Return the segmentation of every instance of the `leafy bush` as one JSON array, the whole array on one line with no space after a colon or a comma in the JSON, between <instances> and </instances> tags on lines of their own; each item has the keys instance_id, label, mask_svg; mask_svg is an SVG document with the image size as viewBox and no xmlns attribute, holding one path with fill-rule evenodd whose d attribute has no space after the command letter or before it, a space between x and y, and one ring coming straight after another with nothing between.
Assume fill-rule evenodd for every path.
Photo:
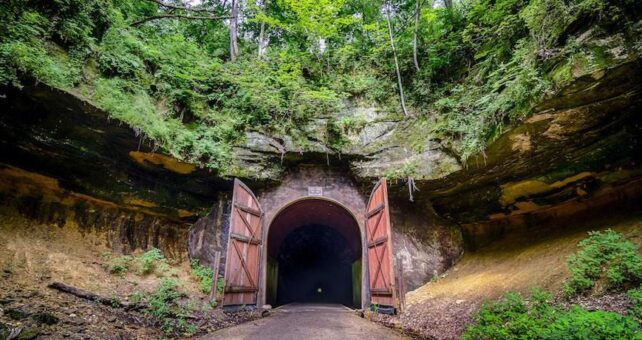
<instances>
[{"instance_id":1,"label":"leafy bush","mask_svg":"<svg viewBox=\"0 0 642 340\"><path fill-rule=\"evenodd\" d=\"M153 248L146 252L137 259L139 263L139 273L143 275L149 274L157 270L157 271L162 272L167 270L169 266L167 260L160 250L156 248Z\"/></svg>"},{"instance_id":2,"label":"leafy bush","mask_svg":"<svg viewBox=\"0 0 642 340\"><path fill-rule=\"evenodd\" d=\"M207 294L211 293L211 291L213 280L213 272L212 268L201 265L198 260L191 260L191 271L193 276L199 280L199 285L200 289L203 293Z\"/></svg>"},{"instance_id":3,"label":"leafy bush","mask_svg":"<svg viewBox=\"0 0 642 340\"><path fill-rule=\"evenodd\" d=\"M640 321L642 322L642 287L630 290L627 293L628 297L631 299L632 303L631 307L629 309L629 313Z\"/></svg>"},{"instance_id":4,"label":"leafy bush","mask_svg":"<svg viewBox=\"0 0 642 340\"><path fill-rule=\"evenodd\" d=\"M159 249L153 247L152 249L137 257L129 255L124 255L113 258L111 258L111 253L104 254L104 256L110 259L107 266L110 272L116 274L121 274L133 269L137 269L137 273L140 275L147 275L153 272L161 274L165 272L169 269L169 265L168 261Z\"/></svg>"},{"instance_id":5,"label":"leafy bush","mask_svg":"<svg viewBox=\"0 0 642 340\"><path fill-rule=\"evenodd\" d=\"M584 293L594 288L598 281L603 281L607 289L619 289L631 285L638 285L642 280L642 257L639 253L637 245L629 241L621 234L609 229L603 232L597 231L589 233L589 237L579 243L580 250L568 258L567 263L571 274L564 286L564 293L568 296Z\"/></svg>"},{"instance_id":6,"label":"leafy bush","mask_svg":"<svg viewBox=\"0 0 642 340\"><path fill-rule=\"evenodd\" d=\"M112 273L117 274L121 274L129 270L135 258L129 255L124 255L111 259L109 263L109 271Z\"/></svg>"},{"instance_id":7,"label":"leafy bush","mask_svg":"<svg viewBox=\"0 0 642 340\"><path fill-rule=\"evenodd\" d=\"M549 326L541 336L537 336L537 338L555 339L639 339L642 335L642 331L639 324L633 318L621 315L617 313L598 310L596 311L589 311L578 306L573 306L569 311L560 313L559 317Z\"/></svg>"},{"instance_id":8,"label":"leafy bush","mask_svg":"<svg viewBox=\"0 0 642 340\"><path fill-rule=\"evenodd\" d=\"M290 138L303 149L307 140L318 137L310 127L315 118L333 115L344 108L345 97L360 105L374 105L391 116L400 115L396 74L386 27L386 17L380 2L328 1L277 1L259 10L255 4L240 9L247 21L239 28L243 53L233 62L228 62L229 30L223 21L156 20L137 26L131 23L167 11L153 1L64 0L54 1L5 0L0 2L0 85L19 84L26 78L34 78L55 87L72 89L136 130L143 141L181 160L220 171L222 175L250 170L233 168L232 150L250 129ZM610 66L603 55L624 48L622 55L640 55L638 25L641 10L638 0L455 0L452 7L432 6L433 1L423 1L417 34L417 58L420 69L413 66L414 25L408 24L415 12L412 1L391 1L400 68L409 110L419 118L434 121L424 135L441 140L463 160L480 153L507 128L525 118L537 102L557 86L556 76L569 80L576 69L573 60L580 57L590 66ZM266 56L257 59L255 52L260 23L265 23L270 42ZM596 53L593 39L615 34L624 40L615 48L604 46ZM205 1L198 5L217 13L229 13L229 2ZM323 141L338 152L346 145L340 135ZM575 39L590 29L590 39ZM560 65L569 72L553 72ZM172 14L190 14L173 9ZM324 38L322 49L318 38Z\"/></svg>"},{"instance_id":9,"label":"leafy bush","mask_svg":"<svg viewBox=\"0 0 642 340\"><path fill-rule=\"evenodd\" d=\"M181 298L182 294L179 290L179 285L178 280L171 278L165 278L160 283L155 292L151 294L146 311L149 315L156 317L161 325L162 330L169 335L193 334L197 328L186 319L189 314L188 309L180 305L178 300Z\"/></svg>"},{"instance_id":10,"label":"leafy bush","mask_svg":"<svg viewBox=\"0 0 642 340\"><path fill-rule=\"evenodd\" d=\"M521 295L514 293L508 293L499 301L485 303L475 315L473 324L468 327L463 335L462 339L607 339L630 339L642 337L642 330L639 324L632 318L611 312L599 311L590 311L578 306L573 306L567 310L557 307L550 302L551 294L540 291L534 291L528 300L524 300Z\"/></svg>"}]
</instances>

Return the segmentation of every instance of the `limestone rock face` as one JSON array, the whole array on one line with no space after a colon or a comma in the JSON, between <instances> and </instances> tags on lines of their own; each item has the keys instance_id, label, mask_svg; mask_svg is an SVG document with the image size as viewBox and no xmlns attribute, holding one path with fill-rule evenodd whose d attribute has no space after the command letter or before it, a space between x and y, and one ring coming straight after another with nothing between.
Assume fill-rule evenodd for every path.
<instances>
[{"instance_id":1,"label":"limestone rock face","mask_svg":"<svg viewBox=\"0 0 642 340\"><path fill-rule=\"evenodd\" d=\"M522 123L503 135L488 147L485 158L478 156L469 161L465 169L435 181L419 182L420 196L431 200L439 215L464 224L464 232L471 238L495 238L507 231L505 225L517 215L535 220L538 213L549 214L556 206L570 202L602 200L608 192L626 190L630 185L639 186L639 179L642 175L642 117L639 113L642 107L642 76L639 62L626 62L615 67L596 71L578 78L554 96L545 100L535 109L535 113ZM621 194L629 200L638 200L637 193ZM590 209L591 203L586 203L583 209ZM618 195L608 194L613 199ZM529 223L517 223L525 226Z\"/></svg>"},{"instance_id":2,"label":"limestone rock face","mask_svg":"<svg viewBox=\"0 0 642 340\"><path fill-rule=\"evenodd\" d=\"M223 194L214 204L210 212L193 224L189 231L188 240L188 254L191 259L195 259L204 265L213 266L215 263L216 252L220 252L221 258L219 272L223 273L226 255L225 250L227 230L229 229L230 199L228 195Z\"/></svg>"},{"instance_id":3,"label":"limestone rock face","mask_svg":"<svg viewBox=\"0 0 642 340\"><path fill-rule=\"evenodd\" d=\"M145 141L139 132L109 118L108 114L72 92L27 82L23 89L8 88L0 100L0 201L27 211L37 211L40 218L56 224L75 218L80 225L114 229L106 238L115 250L126 252L139 248L159 247L180 255L184 253L211 265L216 251L225 252L225 231L233 176L243 179L258 195L287 184L287 177L305 167L339 170L365 201L376 179L383 176L403 179L390 184L391 217L395 236L396 257L405 262L407 286L412 288L450 267L467 247L472 248L518 229L528 230L532 225L564 220L572 223L579 211L611 211L639 209L642 195L642 69L639 59L617 49L618 38L595 40L595 45L610 52L608 63L586 69L568 68L568 79L532 109L531 113L489 145L483 155L475 155L463 163L443 142L428 135L430 121L417 118L401 120L372 107L356 107L347 102L343 110L330 117L317 117L302 129L302 135L273 135L263 131L245 131L245 138L234 147L233 164L221 174L167 156ZM412 176L419 191L410 191L406 180ZM292 190L306 191L303 183Z\"/></svg>"},{"instance_id":4,"label":"limestone rock face","mask_svg":"<svg viewBox=\"0 0 642 340\"><path fill-rule=\"evenodd\" d=\"M110 120L106 113L71 93L51 88L43 84L26 84L22 90L8 89L4 98L0 98L0 162L32 172L51 177L58 181L62 189L84 194L122 206L145 209L168 218L183 221L195 221L198 215L207 211L218 191L229 186L229 182L208 171L161 153L152 145L147 144L138 132L116 121Z\"/></svg>"},{"instance_id":5,"label":"limestone rock face","mask_svg":"<svg viewBox=\"0 0 642 340\"><path fill-rule=\"evenodd\" d=\"M235 160L229 175L280 181L284 169L293 164L308 162L330 165L340 163L348 163L357 178L367 180L384 176L393 177L404 177L405 173L412 174L413 178L427 180L441 178L462 168L460 162L437 141L429 139L421 130L425 127L414 121L406 122L393 119L373 107L350 107L348 103L346 108L335 116L316 119L306 126L306 133L302 140L296 140L291 136L270 136L258 131L247 132L243 143L235 148ZM341 136L332 136L332 129L339 129Z\"/></svg>"}]
</instances>

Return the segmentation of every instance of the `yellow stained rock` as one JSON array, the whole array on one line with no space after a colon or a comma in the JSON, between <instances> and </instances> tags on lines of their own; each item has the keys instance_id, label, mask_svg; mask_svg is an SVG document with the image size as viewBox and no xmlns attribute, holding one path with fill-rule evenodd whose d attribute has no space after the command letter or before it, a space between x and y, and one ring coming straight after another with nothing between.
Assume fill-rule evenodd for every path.
<instances>
[{"instance_id":1,"label":"yellow stained rock","mask_svg":"<svg viewBox=\"0 0 642 340\"><path fill-rule=\"evenodd\" d=\"M156 165L159 165L166 169L176 173L183 174L190 174L196 169L195 165L183 162L175 158L168 156L156 153L149 153L137 151L130 151L129 154L130 157L140 164L145 165L149 163Z\"/></svg>"},{"instance_id":2,"label":"yellow stained rock","mask_svg":"<svg viewBox=\"0 0 642 340\"><path fill-rule=\"evenodd\" d=\"M133 197L129 197L124 199L124 203L132 205L150 208L158 207L158 204L152 202L137 198Z\"/></svg>"},{"instance_id":3,"label":"yellow stained rock","mask_svg":"<svg viewBox=\"0 0 642 340\"><path fill-rule=\"evenodd\" d=\"M196 214L192 212L184 209L178 209L178 216L181 218L194 216Z\"/></svg>"},{"instance_id":4,"label":"yellow stained rock","mask_svg":"<svg viewBox=\"0 0 642 340\"><path fill-rule=\"evenodd\" d=\"M501 186L502 191L502 195L499 202L504 206L516 203L515 202L520 198L544 193L558 189L587 178L594 176L594 173L588 172L582 172L568 178L549 184L539 180L527 180L514 183L509 183Z\"/></svg>"}]
</instances>

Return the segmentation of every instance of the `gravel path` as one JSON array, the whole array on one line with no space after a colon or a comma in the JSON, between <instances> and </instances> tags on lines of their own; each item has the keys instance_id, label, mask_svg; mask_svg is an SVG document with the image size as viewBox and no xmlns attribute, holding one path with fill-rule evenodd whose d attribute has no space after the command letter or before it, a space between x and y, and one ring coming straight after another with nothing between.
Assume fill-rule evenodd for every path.
<instances>
[{"instance_id":1,"label":"gravel path","mask_svg":"<svg viewBox=\"0 0 642 340\"><path fill-rule=\"evenodd\" d=\"M265 318L217 331L201 339L263 339L268 340L273 339L277 340L298 339L310 340L315 339L407 339L406 337L388 328L361 318L351 310L343 306L337 305L303 304L289 304L273 310L271 315Z\"/></svg>"}]
</instances>

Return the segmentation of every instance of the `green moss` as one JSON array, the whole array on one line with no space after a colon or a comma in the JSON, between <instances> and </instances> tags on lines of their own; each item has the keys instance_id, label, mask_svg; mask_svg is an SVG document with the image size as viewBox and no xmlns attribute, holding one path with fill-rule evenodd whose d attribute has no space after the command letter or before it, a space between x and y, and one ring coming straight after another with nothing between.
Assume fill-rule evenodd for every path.
<instances>
[{"instance_id":1,"label":"green moss","mask_svg":"<svg viewBox=\"0 0 642 340\"><path fill-rule=\"evenodd\" d=\"M405 163L399 167L392 168L387 170L382 173L382 176L388 179L405 179L411 177L416 177L417 173L417 169L418 167L416 163L411 161Z\"/></svg>"}]
</instances>

